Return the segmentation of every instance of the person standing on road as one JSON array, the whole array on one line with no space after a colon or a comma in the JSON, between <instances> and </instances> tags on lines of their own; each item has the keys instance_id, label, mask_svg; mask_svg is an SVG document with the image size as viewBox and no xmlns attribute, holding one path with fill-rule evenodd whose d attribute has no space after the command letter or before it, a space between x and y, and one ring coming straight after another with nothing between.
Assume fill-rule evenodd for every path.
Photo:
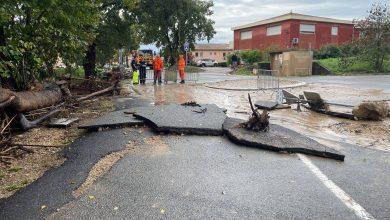
<instances>
[{"instance_id":1,"label":"person standing on road","mask_svg":"<svg viewBox=\"0 0 390 220\"><path fill-rule=\"evenodd\" d=\"M234 53L232 56L232 65L233 69L237 69L236 68L238 64L238 58L236 54Z\"/></svg>"},{"instance_id":2,"label":"person standing on road","mask_svg":"<svg viewBox=\"0 0 390 220\"><path fill-rule=\"evenodd\" d=\"M185 62L183 54L180 54L179 56L178 67L179 73L181 80L180 84L181 83L184 84L185 82L184 78L185 76L184 70L185 68Z\"/></svg>"},{"instance_id":3,"label":"person standing on road","mask_svg":"<svg viewBox=\"0 0 390 220\"><path fill-rule=\"evenodd\" d=\"M145 84L146 78L146 63L144 59L142 57L139 62L140 79L140 84Z\"/></svg>"},{"instance_id":4,"label":"person standing on road","mask_svg":"<svg viewBox=\"0 0 390 220\"><path fill-rule=\"evenodd\" d=\"M135 55L133 55L131 63L132 70L133 72L137 70L137 64Z\"/></svg>"},{"instance_id":5,"label":"person standing on road","mask_svg":"<svg viewBox=\"0 0 390 220\"><path fill-rule=\"evenodd\" d=\"M159 84L163 83L162 82L161 77L162 70L164 66L163 63L163 62L159 54L157 54L157 55L153 62L154 76L154 81L153 83L155 86L157 79Z\"/></svg>"}]
</instances>

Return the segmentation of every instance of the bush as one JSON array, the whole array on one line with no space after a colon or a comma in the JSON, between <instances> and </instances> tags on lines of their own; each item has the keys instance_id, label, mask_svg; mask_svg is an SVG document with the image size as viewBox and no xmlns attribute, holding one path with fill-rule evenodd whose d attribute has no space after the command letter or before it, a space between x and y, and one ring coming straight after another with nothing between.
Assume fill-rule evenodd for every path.
<instances>
[{"instance_id":1,"label":"bush","mask_svg":"<svg viewBox=\"0 0 390 220\"><path fill-rule=\"evenodd\" d=\"M219 62L218 65L218 67L227 67L227 65L228 67L227 62Z\"/></svg>"},{"instance_id":2,"label":"bush","mask_svg":"<svg viewBox=\"0 0 390 220\"><path fill-rule=\"evenodd\" d=\"M324 46L320 49L316 51L314 51L314 59L323 59L332 58L336 58L340 56L340 49L335 45L328 45Z\"/></svg>"},{"instance_id":3,"label":"bush","mask_svg":"<svg viewBox=\"0 0 390 220\"><path fill-rule=\"evenodd\" d=\"M340 68L346 69L351 66L357 62L357 57L359 53L359 49L358 46L352 43L348 43L350 44L344 44L339 48L340 52L340 56L338 58L338 64Z\"/></svg>"},{"instance_id":4,"label":"bush","mask_svg":"<svg viewBox=\"0 0 390 220\"><path fill-rule=\"evenodd\" d=\"M246 63L252 64L258 62L262 61L263 55L259 50L248 50L244 51L241 51L240 54L241 59Z\"/></svg>"},{"instance_id":5,"label":"bush","mask_svg":"<svg viewBox=\"0 0 390 220\"><path fill-rule=\"evenodd\" d=\"M226 62L228 66L231 66L232 64L232 58L233 54L228 54L226 57L227 62L226 60ZM238 64L242 63L241 62L241 59L238 55Z\"/></svg>"}]
</instances>

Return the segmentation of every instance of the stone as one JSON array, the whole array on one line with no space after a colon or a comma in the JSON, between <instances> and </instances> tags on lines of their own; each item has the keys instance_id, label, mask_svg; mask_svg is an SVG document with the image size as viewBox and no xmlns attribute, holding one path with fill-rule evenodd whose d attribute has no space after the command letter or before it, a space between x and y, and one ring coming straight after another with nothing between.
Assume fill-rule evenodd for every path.
<instances>
[{"instance_id":1,"label":"stone","mask_svg":"<svg viewBox=\"0 0 390 220\"><path fill-rule=\"evenodd\" d=\"M65 128L78 121L80 120L77 118L59 118L57 119L52 119L48 125L49 127L64 128Z\"/></svg>"}]
</instances>

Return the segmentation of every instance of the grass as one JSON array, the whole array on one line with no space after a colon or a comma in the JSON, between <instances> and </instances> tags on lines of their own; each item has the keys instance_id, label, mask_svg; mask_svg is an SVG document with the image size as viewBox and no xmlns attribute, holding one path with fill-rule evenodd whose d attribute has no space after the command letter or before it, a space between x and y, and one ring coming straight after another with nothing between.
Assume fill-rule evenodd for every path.
<instances>
[{"instance_id":1,"label":"grass","mask_svg":"<svg viewBox=\"0 0 390 220\"><path fill-rule=\"evenodd\" d=\"M248 68L249 67L241 66L237 68L238 69L233 72L236 75L240 75L251 76L255 75L253 74L253 70Z\"/></svg>"},{"instance_id":2,"label":"grass","mask_svg":"<svg viewBox=\"0 0 390 220\"><path fill-rule=\"evenodd\" d=\"M10 192L13 191L17 190L26 186L30 183L28 180L25 180L20 183L16 184L12 184L8 186L7 185L4 189Z\"/></svg>"},{"instance_id":3,"label":"grass","mask_svg":"<svg viewBox=\"0 0 390 220\"><path fill-rule=\"evenodd\" d=\"M367 61L358 61L352 65L346 68L341 68L338 64L338 59L336 58L327 58L329 59L324 59L318 60L319 63L328 69L332 72L336 74L360 73L371 73L375 72L371 66ZM390 72L390 59L386 59L388 60L385 60L385 72Z\"/></svg>"},{"instance_id":4,"label":"grass","mask_svg":"<svg viewBox=\"0 0 390 220\"><path fill-rule=\"evenodd\" d=\"M18 167L11 167L13 168L9 168L8 171L8 172L13 173L17 172L23 169L24 168Z\"/></svg>"},{"instance_id":5,"label":"grass","mask_svg":"<svg viewBox=\"0 0 390 220\"><path fill-rule=\"evenodd\" d=\"M74 77L84 78L85 74L84 73L84 69L80 67L76 68L56 68L54 71L57 76L61 76L64 75L69 74Z\"/></svg>"}]
</instances>

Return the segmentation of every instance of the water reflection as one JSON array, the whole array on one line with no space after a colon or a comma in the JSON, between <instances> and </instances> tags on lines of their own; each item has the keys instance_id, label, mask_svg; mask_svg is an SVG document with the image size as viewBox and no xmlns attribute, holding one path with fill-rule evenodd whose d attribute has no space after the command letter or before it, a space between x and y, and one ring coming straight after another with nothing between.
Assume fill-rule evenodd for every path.
<instances>
[{"instance_id":1,"label":"water reflection","mask_svg":"<svg viewBox=\"0 0 390 220\"><path fill-rule=\"evenodd\" d=\"M160 86L154 85L153 90L154 88L154 104L157 105L162 105L166 104L165 96L164 91L164 89Z\"/></svg>"}]
</instances>

